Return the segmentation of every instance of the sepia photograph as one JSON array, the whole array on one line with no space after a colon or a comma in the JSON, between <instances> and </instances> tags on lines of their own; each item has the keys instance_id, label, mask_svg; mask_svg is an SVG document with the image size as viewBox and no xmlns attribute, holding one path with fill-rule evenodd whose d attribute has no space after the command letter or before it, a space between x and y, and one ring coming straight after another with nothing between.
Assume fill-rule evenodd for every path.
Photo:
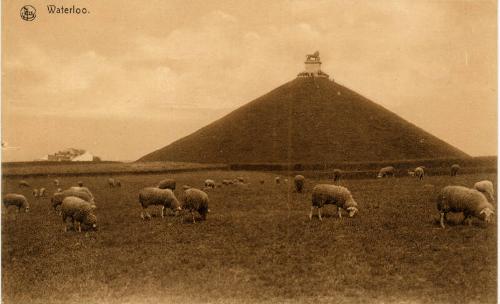
<instances>
[{"instance_id":1,"label":"sepia photograph","mask_svg":"<svg viewBox=\"0 0 500 304\"><path fill-rule=\"evenodd\" d=\"M498 303L497 211L498 115L498 3L494 0L277 0L273 1L187 0L118 1L114 0L3 0L1 6L1 302L7 304L186 304L275 304L355 304L467 304Z\"/></svg>"}]
</instances>

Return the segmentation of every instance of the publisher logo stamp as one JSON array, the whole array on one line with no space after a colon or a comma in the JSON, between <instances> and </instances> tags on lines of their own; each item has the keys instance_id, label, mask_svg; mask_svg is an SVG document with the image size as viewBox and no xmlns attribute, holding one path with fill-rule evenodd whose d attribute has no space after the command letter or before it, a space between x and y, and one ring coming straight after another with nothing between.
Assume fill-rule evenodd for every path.
<instances>
[{"instance_id":1,"label":"publisher logo stamp","mask_svg":"<svg viewBox=\"0 0 500 304\"><path fill-rule=\"evenodd\" d=\"M21 8L20 13L21 18L26 21L33 21L36 17L36 10L33 6L29 5L26 5Z\"/></svg>"}]
</instances>

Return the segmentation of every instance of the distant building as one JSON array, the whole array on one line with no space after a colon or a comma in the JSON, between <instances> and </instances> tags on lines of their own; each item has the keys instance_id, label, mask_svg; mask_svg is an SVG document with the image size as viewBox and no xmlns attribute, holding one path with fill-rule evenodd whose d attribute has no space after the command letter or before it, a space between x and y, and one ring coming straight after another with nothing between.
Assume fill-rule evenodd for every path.
<instances>
[{"instance_id":1,"label":"distant building","mask_svg":"<svg viewBox=\"0 0 500 304\"><path fill-rule=\"evenodd\" d=\"M82 149L69 148L64 150L56 152L57 153L47 155L40 158L35 161L94 161L100 159L87 151Z\"/></svg>"}]
</instances>

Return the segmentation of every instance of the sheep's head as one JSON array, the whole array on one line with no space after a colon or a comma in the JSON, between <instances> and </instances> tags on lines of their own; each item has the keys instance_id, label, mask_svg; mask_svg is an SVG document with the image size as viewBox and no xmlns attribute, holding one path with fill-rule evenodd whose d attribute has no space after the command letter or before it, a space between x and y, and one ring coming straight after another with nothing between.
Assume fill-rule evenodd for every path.
<instances>
[{"instance_id":1,"label":"sheep's head","mask_svg":"<svg viewBox=\"0 0 500 304\"><path fill-rule=\"evenodd\" d=\"M85 219L84 223L90 227L94 230L97 230L97 217L93 214L88 214Z\"/></svg>"},{"instance_id":2,"label":"sheep's head","mask_svg":"<svg viewBox=\"0 0 500 304\"><path fill-rule=\"evenodd\" d=\"M347 210L349 214L349 217L352 217L359 211L357 207L351 206L353 207L349 207L345 210Z\"/></svg>"},{"instance_id":3,"label":"sheep's head","mask_svg":"<svg viewBox=\"0 0 500 304\"><path fill-rule=\"evenodd\" d=\"M491 222L492 218L492 215L494 215L494 211L492 209L488 208L484 208L484 209L480 211L480 216L481 214L483 216L483 220L487 223Z\"/></svg>"}]
</instances>

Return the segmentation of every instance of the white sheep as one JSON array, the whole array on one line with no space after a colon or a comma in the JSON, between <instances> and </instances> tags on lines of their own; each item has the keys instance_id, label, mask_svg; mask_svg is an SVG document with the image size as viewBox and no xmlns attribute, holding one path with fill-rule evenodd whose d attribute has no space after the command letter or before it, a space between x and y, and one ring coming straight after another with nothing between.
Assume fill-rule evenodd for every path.
<instances>
[{"instance_id":1,"label":"white sheep","mask_svg":"<svg viewBox=\"0 0 500 304\"><path fill-rule=\"evenodd\" d=\"M160 189L166 189L175 190L176 186L176 181L173 179L168 178L159 182L158 186L156 186Z\"/></svg>"},{"instance_id":2,"label":"white sheep","mask_svg":"<svg viewBox=\"0 0 500 304\"><path fill-rule=\"evenodd\" d=\"M424 167L422 166L418 166L420 167L415 168L414 172L414 176L420 180L422 180L424 177Z\"/></svg>"},{"instance_id":3,"label":"white sheep","mask_svg":"<svg viewBox=\"0 0 500 304\"><path fill-rule=\"evenodd\" d=\"M147 218L151 218L151 215L147 211L148 206L155 205L161 205L161 217L163 218L165 214L165 208L169 208L177 214L181 209L180 203L171 189L162 189L154 187L148 187L142 189L139 194L139 202L142 207L141 218L145 220L145 213Z\"/></svg>"},{"instance_id":4,"label":"white sheep","mask_svg":"<svg viewBox=\"0 0 500 304\"><path fill-rule=\"evenodd\" d=\"M64 231L68 231L67 230L66 220L69 218L72 222L74 229L81 232L81 224L83 224L94 230L98 229L97 228L97 217L93 213L95 206L86 201L74 196L69 196L63 199L61 206L61 214L63 222L65 225Z\"/></svg>"},{"instance_id":5,"label":"white sheep","mask_svg":"<svg viewBox=\"0 0 500 304\"><path fill-rule=\"evenodd\" d=\"M216 186L216 185L215 181L211 179L207 179L206 181L205 179L204 186L207 188L215 188Z\"/></svg>"},{"instance_id":6,"label":"white sheep","mask_svg":"<svg viewBox=\"0 0 500 304\"><path fill-rule=\"evenodd\" d=\"M445 186L440 192L437 199L437 208L440 213L440 221L441 227L445 228L444 221L448 212L463 212L464 216L464 223L473 216L474 216L489 223L494 212L494 208L492 204L490 204L482 193L476 190L461 186ZM472 223L469 220L469 225Z\"/></svg>"},{"instance_id":7,"label":"white sheep","mask_svg":"<svg viewBox=\"0 0 500 304\"><path fill-rule=\"evenodd\" d=\"M51 199L52 206L56 211L58 206L60 206L65 198L71 196L77 197L90 203L90 204L95 206L95 202L93 196L87 192L85 191L77 191L69 189L63 191L54 193L53 197Z\"/></svg>"},{"instance_id":8,"label":"white sheep","mask_svg":"<svg viewBox=\"0 0 500 304\"><path fill-rule=\"evenodd\" d=\"M482 180L484 181L480 181L474 184L474 189L475 189L483 193L489 201L493 203L495 201L494 198L494 189L493 184L491 181L487 180Z\"/></svg>"},{"instance_id":9,"label":"white sheep","mask_svg":"<svg viewBox=\"0 0 500 304\"><path fill-rule=\"evenodd\" d=\"M6 209L10 206L16 206L17 208L17 212L19 212L21 208L25 208L25 212L29 212L29 205L28 201L24 195L20 194L12 193L10 193L5 195L4 194L3 201L4 206Z\"/></svg>"},{"instance_id":10,"label":"white sheep","mask_svg":"<svg viewBox=\"0 0 500 304\"><path fill-rule=\"evenodd\" d=\"M395 175L395 168L392 166L389 166L381 168L377 176L377 178L382 178L391 176L394 177Z\"/></svg>"},{"instance_id":11,"label":"white sheep","mask_svg":"<svg viewBox=\"0 0 500 304\"><path fill-rule=\"evenodd\" d=\"M342 175L342 170L338 169L334 169L333 172L333 181L335 182L339 181Z\"/></svg>"},{"instance_id":12,"label":"white sheep","mask_svg":"<svg viewBox=\"0 0 500 304\"><path fill-rule=\"evenodd\" d=\"M28 188L31 187L29 183L27 181L23 180L22 179L19 183L19 187L24 187Z\"/></svg>"},{"instance_id":13,"label":"white sheep","mask_svg":"<svg viewBox=\"0 0 500 304\"><path fill-rule=\"evenodd\" d=\"M192 216L193 223L195 223L194 211L197 211L201 216L202 220L206 220L207 214L209 212L208 205L209 201L208 194L198 189L192 188L185 191L185 195L183 198L183 202L182 209L189 210Z\"/></svg>"},{"instance_id":14,"label":"white sheep","mask_svg":"<svg viewBox=\"0 0 500 304\"><path fill-rule=\"evenodd\" d=\"M117 179L113 178L108 178L108 185L112 188L117 187L121 187L121 181Z\"/></svg>"},{"instance_id":15,"label":"white sheep","mask_svg":"<svg viewBox=\"0 0 500 304\"><path fill-rule=\"evenodd\" d=\"M358 211L358 204L354 200L350 192L347 188L341 186L326 184L319 184L314 187L312 193L312 204L309 216L310 221L312 219L313 211L316 206L318 209L318 216L320 220L322 220L321 213L321 208L326 204L333 204L337 206L338 210L338 215L341 219L341 209L348 211L349 217L353 217Z\"/></svg>"},{"instance_id":16,"label":"white sheep","mask_svg":"<svg viewBox=\"0 0 500 304\"><path fill-rule=\"evenodd\" d=\"M296 175L294 178L294 182L295 188L298 193L302 193L302 191L304 187L305 181L305 177L302 175Z\"/></svg>"},{"instance_id":17,"label":"white sheep","mask_svg":"<svg viewBox=\"0 0 500 304\"><path fill-rule=\"evenodd\" d=\"M453 164L450 168L450 175L452 176L456 176L458 172L460 169L460 165L458 164Z\"/></svg>"},{"instance_id":18,"label":"white sheep","mask_svg":"<svg viewBox=\"0 0 500 304\"><path fill-rule=\"evenodd\" d=\"M94 197L90 190L86 187L80 186L73 186L72 188L71 186L68 190L79 192L84 192L88 194L91 200L94 200Z\"/></svg>"},{"instance_id":19,"label":"white sheep","mask_svg":"<svg viewBox=\"0 0 500 304\"><path fill-rule=\"evenodd\" d=\"M34 188L32 191L32 193L34 197L34 198L38 198L39 194L38 189Z\"/></svg>"}]
</instances>

